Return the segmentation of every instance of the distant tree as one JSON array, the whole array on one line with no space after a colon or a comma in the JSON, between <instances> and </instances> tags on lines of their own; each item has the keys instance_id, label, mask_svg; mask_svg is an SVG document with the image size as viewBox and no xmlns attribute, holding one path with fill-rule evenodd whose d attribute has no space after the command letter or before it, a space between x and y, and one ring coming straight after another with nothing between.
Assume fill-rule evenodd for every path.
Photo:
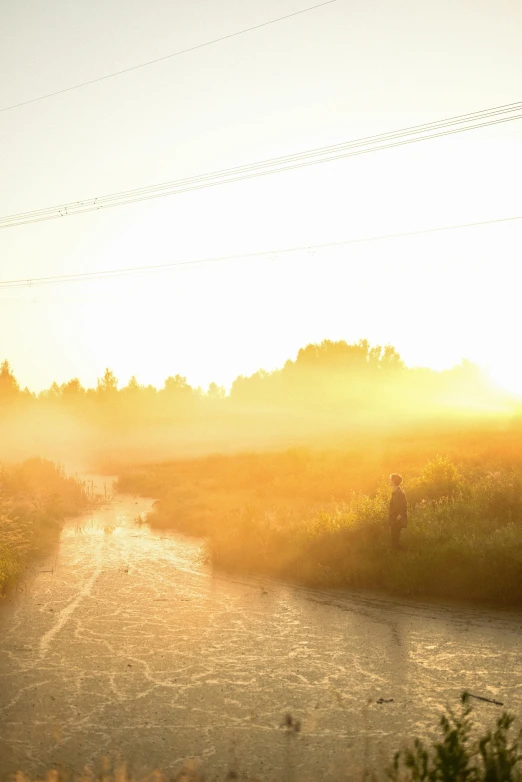
<instances>
[{"instance_id":1,"label":"distant tree","mask_svg":"<svg viewBox=\"0 0 522 782\"><path fill-rule=\"evenodd\" d=\"M97 391L99 395L106 396L113 396L117 393L118 381L113 372L107 368L102 378L97 378Z\"/></svg>"},{"instance_id":2,"label":"distant tree","mask_svg":"<svg viewBox=\"0 0 522 782\"><path fill-rule=\"evenodd\" d=\"M370 348L368 340L361 340L357 343L349 344L343 340L336 341L324 340L319 344L311 344L299 350L295 363L296 368L317 369L331 369L342 371L364 370L371 362L375 363L381 355L381 347Z\"/></svg>"},{"instance_id":3,"label":"distant tree","mask_svg":"<svg viewBox=\"0 0 522 782\"><path fill-rule=\"evenodd\" d=\"M230 396L232 400L240 403L260 405L271 398L275 385L274 381L281 375L281 370L270 372L262 369L248 377L240 375L233 382L231 387Z\"/></svg>"},{"instance_id":4,"label":"distant tree","mask_svg":"<svg viewBox=\"0 0 522 782\"><path fill-rule=\"evenodd\" d=\"M174 376L170 376L165 380L163 392L167 395L177 395L181 394L190 395L193 389L187 382L187 378L178 374Z\"/></svg>"},{"instance_id":5,"label":"distant tree","mask_svg":"<svg viewBox=\"0 0 522 782\"><path fill-rule=\"evenodd\" d=\"M131 395L136 396L143 390L143 386L139 384L134 374L129 380L128 384L122 390L123 393Z\"/></svg>"},{"instance_id":6,"label":"distant tree","mask_svg":"<svg viewBox=\"0 0 522 782\"><path fill-rule=\"evenodd\" d=\"M45 390L40 394L41 398L45 399L49 401L58 401L61 396L61 390L57 383L53 382L49 389Z\"/></svg>"},{"instance_id":7,"label":"distant tree","mask_svg":"<svg viewBox=\"0 0 522 782\"><path fill-rule=\"evenodd\" d=\"M60 389L61 395L64 400L75 400L81 397L85 394L85 390L81 384L78 378L74 378L66 383L62 384Z\"/></svg>"},{"instance_id":8,"label":"distant tree","mask_svg":"<svg viewBox=\"0 0 522 782\"><path fill-rule=\"evenodd\" d=\"M383 353L381 359L381 368L388 370L398 370L403 369L405 365L401 358L399 354L394 347L390 345L386 345Z\"/></svg>"},{"instance_id":9,"label":"distant tree","mask_svg":"<svg viewBox=\"0 0 522 782\"><path fill-rule=\"evenodd\" d=\"M20 391L19 385L12 371L8 361L4 360L0 367L0 399L7 401L10 401L19 395Z\"/></svg>"},{"instance_id":10,"label":"distant tree","mask_svg":"<svg viewBox=\"0 0 522 782\"><path fill-rule=\"evenodd\" d=\"M379 365L381 358L383 350L381 346L377 345L369 349L368 354L368 362L371 367L375 367Z\"/></svg>"},{"instance_id":11,"label":"distant tree","mask_svg":"<svg viewBox=\"0 0 522 782\"><path fill-rule=\"evenodd\" d=\"M249 378L241 374L236 377L232 383L230 392L230 396L233 401L245 401L248 394L248 384Z\"/></svg>"},{"instance_id":12,"label":"distant tree","mask_svg":"<svg viewBox=\"0 0 522 782\"><path fill-rule=\"evenodd\" d=\"M460 364L456 365L449 371L451 375L460 380L469 381L473 383L476 382L484 381L485 378L484 371L480 366L466 359L462 359Z\"/></svg>"},{"instance_id":13,"label":"distant tree","mask_svg":"<svg viewBox=\"0 0 522 782\"><path fill-rule=\"evenodd\" d=\"M217 385L217 384L213 382L209 385L207 394L208 398L212 400L220 400L224 399L226 395L226 391L225 387Z\"/></svg>"},{"instance_id":14,"label":"distant tree","mask_svg":"<svg viewBox=\"0 0 522 782\"><path fill-rule=\"evenodd\" d=\"M178 375L166 377L164 386L158 394L158 399L162 413L169 418L179 419L180 417L187 421L187 416L192 416L195 411L194 407L199 396L187 381L186 377Z\"/></svg>"}]
</instances>

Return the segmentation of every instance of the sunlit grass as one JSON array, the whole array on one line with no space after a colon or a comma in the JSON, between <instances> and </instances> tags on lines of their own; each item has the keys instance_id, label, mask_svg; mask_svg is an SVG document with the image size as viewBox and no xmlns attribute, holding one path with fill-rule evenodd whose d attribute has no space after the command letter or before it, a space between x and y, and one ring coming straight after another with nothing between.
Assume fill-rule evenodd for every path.
<instances>
[{"instance_id":1,"label":"sunlit grass","mask_svg":"<svg viewBox=\"0 0 522 782\"><path fill-rule=\"evenodd\" d=\"M40 459L32 459L18 465L0 466L0 596L20 579L30 559L49 550L57 542L63 518L78 514L98 501L99 497L90 483L66 476L62 469L48 461Z\"/></svg>"},{"instance_id":2,"label":"sunlit grass","mask_svg":"<svg viewBox=\"0 0 522 782\"><path fill-rule=\"evenodd\" d=\"M503 605L522 605L522 444L507 431L485 442L472 433L438 438L439 449L446 455L428 455L434 435L377 448L374 441L358 452L319 452L296 450L278 453L243 454L179 461L129 470L120 475L119 488L161 498L148 518L150 525L207 537L212 564L231 571L249 571L292 580L312 586L374 589L405 596L479 601ZM396 553L390 547L387 512L390 494L386 476L397 468L405 477L405 488L409 502L409 528L403 532L404 549Z\"/></svg>"}]
</instances>

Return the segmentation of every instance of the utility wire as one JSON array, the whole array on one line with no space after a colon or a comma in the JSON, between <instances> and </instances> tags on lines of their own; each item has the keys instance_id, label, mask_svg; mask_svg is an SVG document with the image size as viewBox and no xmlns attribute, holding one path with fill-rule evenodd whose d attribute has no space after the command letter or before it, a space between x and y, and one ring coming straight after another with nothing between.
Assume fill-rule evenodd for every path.
<instances>
[{"instance_id":1,"label":"utility wire","mask_svg":"<svg viewBox=\"0 0 522 782\"><path fill-rule=\"evenodd\" d=\"M0 228L6 228L94 211L210 187L296 169L321 163L396 147L506 122L522 119L522 105L521 101L447 119L410 127L388 133L374 135L350 141L230 168L141 188L11 215L0 218Z\"/></svg>"},{"instance_id":2,"label":"utility wire","mask_svg":"<svg viewBox=\"0 0 522 782\"><path fill-rule=\"evenodd\" d=\"M462 123L469 123L522 110L522 101L514 103L491 108L446 119L409 127L404 129L360 138L350 141L313 149L276 158L262 160L236 167L214 171L209 173L178 180L165 182L150 186L120 192L114 196L109 196L105 198L123 197L128 195L143 194L160 190L176 185L190 184L194 182L203 182L221 176L231 175L286 162L290 163L312 156L318 156L377 143L398 139L416 134L449 128ZM71 204L63 204L57 206L31 211L32 215L43 214L49 211L66 209ZM10 219L27 214L22 213L1 219ZM95 201L102 202L104 197L96 197ZM463 129L473 129L466 125ZM75 203L82 204L83 200ZM513 119L510 115L507 119Z\"/></svg>"},{"instance_id":3,"label":"utility wire","mask_svg":"<svg viewBox=\"0 0 522 782\"><path fill-rule=\"evenodd\" d=\"M121 276L173 270L179 267L183 267L243 259L251 259L303 251L312 251L355 244L361 244L379 241L483 226L522 220L522 215L482 221L450 225L404 232L365 237L312 245L305 245L282 249L215 257L150 266L141 266L85 273L34 278L18 279L0 281L0 290L19 288L31 288L35 286L76 282L84 282L100 280Z\"/></svg>"},{"instance_id":4,"label":"utility wire","mask_svg":"<svg viewBox=\"0 0 522 782\"><path fill-rule=\"evenodd\" d=\"M9 106L0 108L0 113L21 107L36 102L81 88L105 80L109 79L188 53L238 36L317 9L338 1L336 0L325 0L327 1L268 21L191 47L124 69L84 82Z\"/></svg>"}]
</instances>

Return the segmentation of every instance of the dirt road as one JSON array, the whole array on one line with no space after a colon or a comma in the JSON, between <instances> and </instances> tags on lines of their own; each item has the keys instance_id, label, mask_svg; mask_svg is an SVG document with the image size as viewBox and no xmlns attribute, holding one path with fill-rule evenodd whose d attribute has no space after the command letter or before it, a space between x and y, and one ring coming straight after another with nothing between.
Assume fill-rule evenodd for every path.
<instances>
[{"instance_id":1,"label":"dirt road","mask_svg":"<svg viewBox=\"0 0 522 782\"><path fill-rule=\"evenodd\" d=\"M336 779L342 766L383 765L404 738L433 733L443 704L457 705L462 689L503 703L513 714L522 714L522 615L403 602L367 595L311 590L254 579L231 578L213 573L205 562L202 542L176 535L162 537L135 523L135 517L149 509L151 502L118 495L111 506L66 525L58 552L0 609L0 778L19 769L34 775L53 765L77 771L105 755L124 758L137 775L157 767L176 771L187 756L201 758L209 772L223 774L230 770L279 779L289 764L295 769L295 778ZM476 700L476 722L489 724L502 710L496 705ZM300 732L287 735L280 725L287 711L302 722Z\"/></svg>"}]
</instances>

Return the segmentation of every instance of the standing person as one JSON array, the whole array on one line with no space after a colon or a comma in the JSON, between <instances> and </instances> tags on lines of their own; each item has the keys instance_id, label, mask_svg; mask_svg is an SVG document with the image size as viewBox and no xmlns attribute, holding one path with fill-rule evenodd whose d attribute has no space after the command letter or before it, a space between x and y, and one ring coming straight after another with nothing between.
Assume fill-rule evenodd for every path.
<instances>
[{"instance_id":1,"label":"standing person","mask_svg":"<svg viewBox=\"0 0 522 782\"><path fill-rule=\"evenodd\" d=\"M397 550L401 548L400 543L400 535L401 529L407 527L407 502L405 494L401 487L402 481L403 480L401 475L394 473L390 475L389 482L393 489L389 509L389 522L391 534L391 544L393 549Z\"/></svg>"}]
</instances>

